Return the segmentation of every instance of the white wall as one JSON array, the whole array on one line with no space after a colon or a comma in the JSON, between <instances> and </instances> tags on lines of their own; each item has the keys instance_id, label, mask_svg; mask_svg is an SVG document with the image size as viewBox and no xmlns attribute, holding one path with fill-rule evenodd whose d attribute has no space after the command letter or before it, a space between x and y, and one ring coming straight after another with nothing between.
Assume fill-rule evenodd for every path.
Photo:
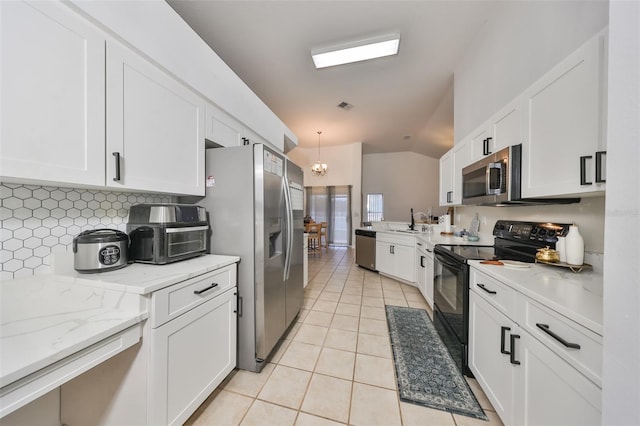
<instances>
[{"instance_id":1,"label":"white wall","mask_svg":"<svg viewBox=\"0 0 640 426\"><path fill-rule=\"evenodd\" d=\"M410 208L413 208L416 213L421 211L426 213L430 206L434 208L433 214L443 214L447 208L440 208L438 202L439 180L439 160L411 152L397 152L399 153L367 154L363 156L363 179L362 183L363 203L363 214L366 214L366 193L382 193L384 205L384 219L388 221L410 222Z\"/></svg>"},{"instance_id":2,"label":"white wall","mask_svg":"<svg viewBox=\"0 0 640 426\"><path fill-rule=\"evenodd\" d=\"M640 245L640 123L640 1L614 1L610 4L608 128L607 162L616 167L608 167L605 229L604 310L603 397L602 425L640 425Z\"/></svg>"},{"instance_id":3,"label":"white wall","mask_svg":"<svg viewBox=\"0 0 640 426\"><path fill-rule=\"evenodd\" d=\"M297 147L287 154L292 161L303 169L304 175L304 186L331 186L352 185L352 199L351 203L352 215L352 226L354 230L360 225L361 217L361 206L360 201L362 190L362 143L355 143L350 145L332 146L321 149L321 160L328 165L328 173L321 177L312 175L310 167L318 161L318 148L305 148ZM353 244L355 244L355 238L352 238Z\"/></svg>"},{"instance_id":4,"label":"white wall","mask_svg":"<svg viewBox=\"0 0 640 426\"><path fill-rule=\"evenodd\" d=\"M496 15L487 22L474 39L466 54L456 66L454 74L454 112L455 142L460 141L495 112L514 98L547 71L608 24L608 2L600 0L592 1L577 0L573 1L518 1L502 2L496 10Z\"/></svg>"}]
</instances>

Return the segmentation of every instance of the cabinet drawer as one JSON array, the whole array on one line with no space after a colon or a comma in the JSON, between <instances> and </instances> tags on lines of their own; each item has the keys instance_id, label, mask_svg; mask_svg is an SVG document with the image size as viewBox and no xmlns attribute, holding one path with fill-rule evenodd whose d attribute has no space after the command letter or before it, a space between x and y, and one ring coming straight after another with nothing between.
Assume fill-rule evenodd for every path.
<instances>
[{"instance_id":1,"label":"cabinet drawer","mask_svg":"<svg viewBox=\"0 0 640 426\"><path fill-rule=\"evenodd\" d=\"M525 296L518 295L518 323L534 337L561 357L600 387L602 386L602 337L582 326L545 307ZM578 344L579 348L571 347Z\"/></svg>"},{"instance_id":2,"label":"cabinet drawer","mask_svg":"<svg viewBox=\"0 0 640 426\"><path fill-rule=\"evenodd\" d=\"M471 268L471 273L470 288L490 303L497 309L512 319L515 319L516 299L516 291L510 287L491 277L481 272Z\"/></svg>"},{"instance_id":3,"label":"cabinet drawer","mask_svg":"<svg viewBox=\"0 0 640 426\"><path fill-rule=\"evenodd\" d=\"M156 328L170 320L188 311L230 288L236 286L237 276L237 272L236 263L179 283L153 293L152 300L151 322L152 328Z\"/></svg>"}]
</instances>

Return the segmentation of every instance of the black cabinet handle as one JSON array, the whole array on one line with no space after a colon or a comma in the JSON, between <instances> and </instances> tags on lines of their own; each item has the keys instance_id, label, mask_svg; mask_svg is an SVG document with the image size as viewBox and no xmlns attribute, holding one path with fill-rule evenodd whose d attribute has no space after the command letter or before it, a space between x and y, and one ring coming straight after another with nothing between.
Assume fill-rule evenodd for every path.
<instances>
[{"instance_id":1,"label":"black cabinet handle","mask_svg":"<svg viewBox=\"0 0 640 426\"><path fill-rule=\"evenodd\" d=\"M606 181L607 180L602 178L602 168L603 156L607 155L606 154L606 151L597 151L595 154L596 167L595 172L596 176L595 179L596 183L605 183Z\"/></svg>"},{"instance_id":2,"label":"black cabinet handle","mask_svg":"<svg viewBox=\"0 0 640 426\"><path fill-rule=\"evenodd\" d=\"M119 181L121 180L120 167L120 153L118 152L113 152L112 154L115 158L115 176L112 181Z\"/></svg>"},{"instance_id":3,"label":"black cabinet handle","mask_svg":"<svg viewBox=\"0 0 640 426\"><path fill-rule=\"evenodd\" d=\"M520 365L521 363L515 359L516 354L515 347L515 339L519 339L521 337L518 335L514 334L510 335L510 347L511 351L510 352L510 363L516 365Z\"/></svg>"},{"instance_id":4,"label":"black cabinet handle","mask_svg":"<svg viewBox=\"0 0 640 426\"><path fill-rule=\"evenodd\" d=\"M487 155L487 140L486 137L483 141L483 155Z\"/></svg>"},{"instance_id":5,"label":"black cabinet handle","mask_svg":"<svg viewBox=\"0 0 640 426\"><path fill-rule=\"evenodd\" d=\"M421 254L420 259L420 266L423 268L425 268L424 259L425 261L425 256L422 256Z\"/></svg>"},{"instance_id":6,"label":"black cabinet handle","mask_svg":"<svg viewBox=\"0 0 640 426\"><path fill-rule=\"evenodd\" d=\"M242 141L243 141L243 145L249 145L249 141L250 142L248 138L244 138L243 136Z\"/></svg>"},{"instance_id":7,"label":"black cabinet handle","mask_svg":"<svg viewBox=\"0 0 640 426\"><path fill-rule=\"evenodd\" d=\"M594 157L590 156L581 156L580 159L580 185L592 185L592 182L588 182L586 176L586 163L587 159L591 159Z\"/></svg>"},{"instance_id":8,"label":"black cabinet handle","mask_svg":"<svg viewBox=\"0 0 640 426\"><path fill-rule=\"evenodd\" d=\"M201 290L196 290L195 289L194 294L199 295L212 289L218 286L218 283L214 283L207 287Z\"/></svg>"},{"instance_id":9,"label":"black cabinet handle","mask_svg":"<svg viewBox=\"0 0 640 426\"><path fill-rule=\"evenodd\" d=\"M497 294L497 292L492 290L487 289L484 284L478 283L477 286L486 292L490 294Z\"/></svg>"},{"instance_id":10,"label":"black cabinet handle","mask_svg":"<svg viewBox=\"0 0 640 426\"><path fill-rule=\"evenodd\" d=\"M490 143L492 139L492 137L490 137L486 139L486 155L492 154L492 152L490 150Z\"/></svg>"},{"instance_id":11,"label":"black cabinet handle","mask_svg":"<svg viewBox=\"0 0 640 426\"><path fill-rule=\"evenodd\" d=\"M243 301L242 297L238 295L237 300L238 312L238 316L241 317L243 316Z\"/></svg>"},{"instance_id":12,"label":"black cabinet handle","mask_svg":"<svg viewBox=\"0 0 640 426\"><path fill-rule=\"evenodd\" d=\"M233 312L234 313L238 313L239 305L239 298L237 297L238 293L236 292L234 292L234 296L236 296L236 307Z\"/></svg>"},{"instance_id":13,"label":"black cabinet handle","mask_svg":"<svg viewBox=\"0 0 640 426\"><path fill-rule=\"evenodd\" d=\"M502 326L501 328L500 351L503 354L510 354L511 352L506 350L505 347L505 343L506 339L505 335L505 331L511 331L510 327L506 327Z\"/></svg>"},{"instance_id":14,"label":"black cabinet handle","mask_svg":"<svg viewBox=\"0 0 640 426\"><path fill-rule=\"evenodd\" d=\"M536 323L536 326L544 332L562 344L566 347L575 349L579 349L581 348L579 344L567 342L567 341L552 331L550 330L549 325L540 323Z\"/></svg>"},{"instance_id":15,"label":"black cabinet handle","mask_svg":"<svg viewBox=\"0 0 640 426\"><path fill-rule=\"evenodd\" d=\"M390 245L390 254L395 254L395 247L394 245Z\"/></svg>"}]
</instances>

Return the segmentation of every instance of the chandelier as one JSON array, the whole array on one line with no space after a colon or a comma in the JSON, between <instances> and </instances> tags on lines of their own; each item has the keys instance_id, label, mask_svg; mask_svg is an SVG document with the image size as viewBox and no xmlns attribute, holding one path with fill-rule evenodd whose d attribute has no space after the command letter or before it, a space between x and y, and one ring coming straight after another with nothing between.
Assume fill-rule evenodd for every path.
<instances>
[{"instance_id":1,"label":"chandelier","mask_svg":"<svg viewBox=\"0 0 640 426\"><path fill-rule=\"evenodd\" d=\"M317 135L318 133L318 161L311 167L311 171L313 175L318 176L323 176L327 173L328 169L327 164L323 163L321 163L320 158L320 136L322 132L318 130Z\"/></svg>"}]
</instances>

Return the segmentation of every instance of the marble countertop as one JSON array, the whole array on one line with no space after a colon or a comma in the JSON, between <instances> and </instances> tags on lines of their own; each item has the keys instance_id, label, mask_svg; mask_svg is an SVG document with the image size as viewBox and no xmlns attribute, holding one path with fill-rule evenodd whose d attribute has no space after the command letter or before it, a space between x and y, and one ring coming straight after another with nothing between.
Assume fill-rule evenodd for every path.
<instances>
[{"instance_id":1,"label":"marble countertop","mask_svg":"<svg viewBox=\"0 0 640 426\"><path fill-rule=\"evenodd\" d=\"M158 290L188 279L223 267L240 261L239 256L205 255L187 260L161 265L156 265L137 263L131 264L124 268L112 271L90 274L81 274L73 269L73 253L59 253L54 257L52 266L54 273L72 277L80 284L97 286L102 288L142 295L146 295Z\"/></svg>"},{"instance_id":2,"label":"marble countertop","mask_svg":"<svg viewBox=\"0 0 640 426\"><path fill-rule=\"evenodd\" d=\"M517 291L542 303L562 315L589 329L599 335L603 335L603 302L602 295L603 275L587 270L580 273L574 273L567 269L552 266L537 264L531 264L530 268L518 268L505 266L481 264L480 261L469 261L469 265L487 274L512 287Z\"/></svg>"},{"instance_id":3,"label":"marble countertop","mask_svg":"<svg viewBox=\"0 0 640 426\"><path fill-rule=\"evenodd\" d=\"M40 275L4 281L0 285L0 387L6 386L83 349L139 323L149 316L140 302L140 297L116 291L80 285L69 277L54 275Z\"/></svg>"},{"instance_id":4,"label":"marble countertop","mask_svg":"<svg viewBox=\"0 0 640 426\"><path fill-rule=\"evenodd\" d=\"M0 388L8 385L139 323L148 318L147 304L143 296L198 275L238 262L240 258L236 256L205 255L192 259L165 265L132 264L119 270L92 274L79 274L73 268L73 253L60 253L52 257L52 273L4 281L0 285Z\"/></svg>"}]
</instances>

